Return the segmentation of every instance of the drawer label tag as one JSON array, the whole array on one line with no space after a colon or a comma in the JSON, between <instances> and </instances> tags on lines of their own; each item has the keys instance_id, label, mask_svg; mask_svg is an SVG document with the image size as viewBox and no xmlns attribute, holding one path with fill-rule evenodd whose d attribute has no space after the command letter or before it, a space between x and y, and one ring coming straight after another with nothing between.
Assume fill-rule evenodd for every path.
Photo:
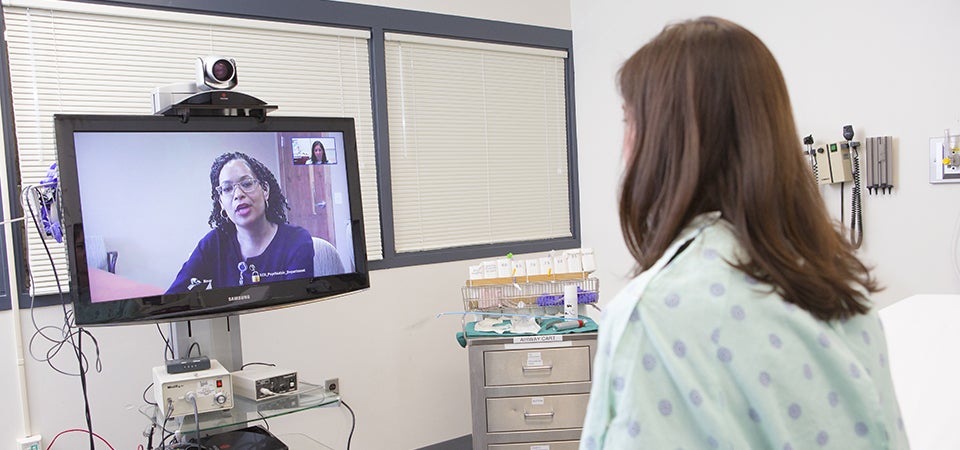
<instances>
[{"instance_id":1,"label":"drawer label tag","mask_svg":"<svg viewBox=\"0 0 960 450\"><path fill-rule=\"evenodd\" d=\"M552 342L563 342L563 335L538 335L536 336L524 336L514 337L513 342L516 343L529 343Z\"/></svg>"},{"instance_id":2,"label":"drawer label tag","mask_svg":"<svg viewBox=\"0 0 960 450\"><path fill-rule=\"evenodd\" d=\"M530 450L550 450L550 445L532 445L530 448Z\"/></svg>"},{"instance_id":3,"label":"drawer label tag","mask_svg":"<svg viewBox=\"0 0 960 450\"><path fill-rule=\"evenodd\" d=\"M543 360L540 352L527 352L527 361L526 365L529 367L536 367L543 366Z\"/></svg>"},{"instance_id":4,"label":"drawer label tag","mask_svg":"<svg viewBox=\"0 0 960 450\"><path fill-rule=\"evenodd\" d=\"M544 398L542 397L532 397L531 400L531 405L544 405Z\"/></svg>"}]
</instances>

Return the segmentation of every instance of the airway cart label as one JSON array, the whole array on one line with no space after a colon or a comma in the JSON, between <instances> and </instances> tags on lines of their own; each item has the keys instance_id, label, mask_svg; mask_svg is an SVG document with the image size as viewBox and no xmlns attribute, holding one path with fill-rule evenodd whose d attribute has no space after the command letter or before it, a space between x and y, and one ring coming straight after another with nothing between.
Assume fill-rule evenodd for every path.
<instances>
[{"instance_id":1,"label":"airway cart label","mask_svg":"<svg viewBox=\"0 0 960 450\"><path fill-rule=\"evenodd\" d=\"M513 342L516 344L531 343L554 342L563 342L563 335L543 335L541 336L526 336L514 337Z\"/></svg>"}]
</instances>

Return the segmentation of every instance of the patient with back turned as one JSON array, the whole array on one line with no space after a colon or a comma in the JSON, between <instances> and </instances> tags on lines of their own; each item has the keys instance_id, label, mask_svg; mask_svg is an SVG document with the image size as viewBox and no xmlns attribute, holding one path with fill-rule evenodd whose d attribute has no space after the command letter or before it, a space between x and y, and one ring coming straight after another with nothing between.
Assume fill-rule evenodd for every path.
<instances>
[{"instance_id":1,"label":"patient with back turned","mask_svg":"<svg viewBox=\"0 0 960 450\"><path fill-rule=\"evenodd\" d=\"M620 224L627 246L636 262L636 276L605 308L600 325L593 383L580 442L581 450L664 449L904 449L909 448L891 378L884 333L869 297L879 286L830 218L804 161L783 76L771 52L753 33L729 21L707 17L670 25L628 59L618 72L625 124L623 154L625 164L619 200Z\"/></svg>"}]
</instances>

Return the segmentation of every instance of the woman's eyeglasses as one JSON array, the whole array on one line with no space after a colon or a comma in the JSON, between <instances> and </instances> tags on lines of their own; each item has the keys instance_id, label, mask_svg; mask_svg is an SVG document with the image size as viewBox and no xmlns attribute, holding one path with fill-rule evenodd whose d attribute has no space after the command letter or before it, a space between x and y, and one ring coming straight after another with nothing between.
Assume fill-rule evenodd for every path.
<instances>
[{"instance_id":1,"label":"woman's eyeglasses","mask_svg":"<svg viewBox=\"0 0 960 450\"><path fill-rule=\"evenodd\" d=\"M260 184L259 180L247 177L236 183L225 183L215 188L215 191L221 196L228 196L233 194L236 187L239 187L244 193L250 193L254 188Z\"/></svg>"}]
</instances>

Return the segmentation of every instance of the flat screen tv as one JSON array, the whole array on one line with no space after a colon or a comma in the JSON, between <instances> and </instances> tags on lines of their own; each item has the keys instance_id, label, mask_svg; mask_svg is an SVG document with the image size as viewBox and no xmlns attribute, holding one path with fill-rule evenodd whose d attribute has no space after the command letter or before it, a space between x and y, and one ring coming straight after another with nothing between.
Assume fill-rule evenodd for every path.
<instances>
[{"instance_id":1,"label":"flat screen tv","mask_svg":"<svg viewBox=\"0 0 960 450\"><path fill-rule=\"evenodd\" d=\"M56 115L55 120L63 226L70 270L70 293L78 326L175 321L223 316L288 306L352 293L369 287L354 122L349 118L195 116L184 122L178 117L148 116Z\"/></svg>"}]
</instances>

